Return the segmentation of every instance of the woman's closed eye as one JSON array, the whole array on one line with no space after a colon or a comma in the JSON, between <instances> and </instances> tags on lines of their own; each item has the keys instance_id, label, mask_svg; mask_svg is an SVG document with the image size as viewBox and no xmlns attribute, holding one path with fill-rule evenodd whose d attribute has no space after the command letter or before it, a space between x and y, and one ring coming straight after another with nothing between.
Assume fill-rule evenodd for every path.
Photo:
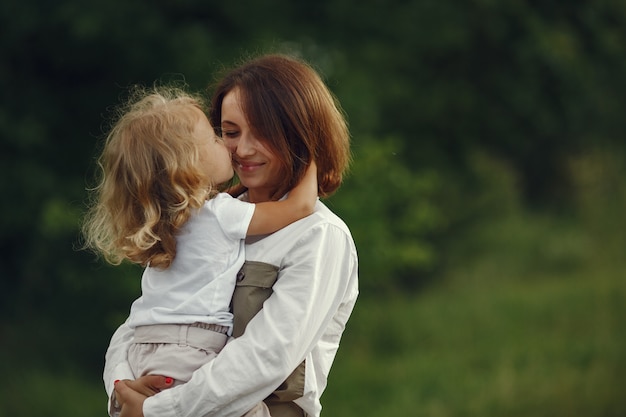
<instances>
[{"instance_id":1,"label":"woman's closed eye","mask_svg":"<svg viewBox=\"0 0 626 417\"><path fill-rule=\"evenodd\" d=\"M224 129L222 131L222 137L224 138L233 139L237 137L238 137L240 132L238 130Z\"/></svg>"}]
</instances>

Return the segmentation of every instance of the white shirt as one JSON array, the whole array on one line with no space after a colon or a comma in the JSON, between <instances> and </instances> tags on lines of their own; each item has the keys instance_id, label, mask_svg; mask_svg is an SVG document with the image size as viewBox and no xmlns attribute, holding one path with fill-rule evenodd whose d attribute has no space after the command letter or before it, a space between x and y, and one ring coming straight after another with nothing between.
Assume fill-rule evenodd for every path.
<instances>
[{"instance_id":1,"label":"white shirt","mask_svg":"<svg viewBox=\"0 0 626 417\"><path fill-rule=\"evenodd\" d=\"M273 293L265 302L262 310L249 323L244 334L226 345L216 358L196 371L188 383L162 392L144 402L144 417L190 416L239 417L270 394L292 371L302 360L306 359L305 388L303 397L294 401L310 416L318 417L321 410L320 398L327 384L327 378L344 329L356 301L358 293L357 253L352 237L346 225L323 204L319 200L313 214L290 225L269 236L246 245L246 260L268 263L279 267L278 279L273 288ZM125 354L132 337L132 330L124 323L114 334L107 352L104 374L105 386L110 397L115 379L133 378Z\"/></svg>"},{"instance_id":2,"label":"white shirt","mask_svg":"<svg viewBox=\"0 0 626 417\"><path fill-rule=\"evenodd\" d=\"M149 267L144 270L142 281L142 295L132 304L128 325L132 328L137 326L159 324L190 324L196 322L223 325L232 328L232 315L230 311L230 304L238 272L245 261L244 242L248 227L254 212L254 205L236 199L225 193L221 193L206 202L198 211L193 213L177 235L177 251L173 262L168 269Z\"/></svg>"}]
</instances>

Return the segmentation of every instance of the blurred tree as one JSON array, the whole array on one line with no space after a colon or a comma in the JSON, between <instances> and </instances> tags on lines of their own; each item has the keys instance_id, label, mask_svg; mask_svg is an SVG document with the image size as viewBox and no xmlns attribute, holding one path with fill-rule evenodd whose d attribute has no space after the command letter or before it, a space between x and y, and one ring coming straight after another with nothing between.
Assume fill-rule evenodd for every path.
<instances>
[{"instance_id":1,"label":"blurred tree","mask_svg":"<svg viewBox=\"0 0 626 417\"><path fill-rule=\"evenodd\" d=\"M419 169L425 166L465 172L471 149L481 147L510 161L520 173L521 186L529 202L539 204L568 195L562 189L568 185L563 165L565 157L600 141L620 141L625 122L620 115L625 86L626 57L619 49L625 38L626 5L617 2L497 2L478 0L463 3L445 2L372 1L357 7L351 0L316 3L324 12L320 26L327 28L318 36L344 54L343 67L334 75L343 82L336 87L350 111L355 135L394 136L405 138L406 152L402 155L407 165Z\"/></svg>"}]
</instances>

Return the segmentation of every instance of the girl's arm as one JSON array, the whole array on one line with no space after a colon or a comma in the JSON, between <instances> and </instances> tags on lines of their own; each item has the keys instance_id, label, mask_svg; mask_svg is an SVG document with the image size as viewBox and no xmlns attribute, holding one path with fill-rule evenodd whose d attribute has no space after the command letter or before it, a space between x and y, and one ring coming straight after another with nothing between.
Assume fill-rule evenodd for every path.
<instances>
[{"instance_id":1,"label":"girl's arm","mask_svg":"<svg viewBox=\"0 0 626 417\"><path fill-rule=\"evenodd\" d=\"M287 198L283 200L274 202L264 202L255 204L255 210L247 230L247 235L258 235L272 233L300 219L312 214L317 198L318 194L317 171L315 162L313 160L307 169L303 178L288 194Z\"/></svg>"}]
</instances>

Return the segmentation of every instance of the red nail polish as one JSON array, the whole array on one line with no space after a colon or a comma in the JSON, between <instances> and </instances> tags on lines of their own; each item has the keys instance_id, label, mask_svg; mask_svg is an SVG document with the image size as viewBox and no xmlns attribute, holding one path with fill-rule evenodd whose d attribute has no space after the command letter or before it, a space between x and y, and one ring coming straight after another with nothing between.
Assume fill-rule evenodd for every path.
<instances>
[{"instance_id":1,"label":"red nail polish","mask_svg":"<svg viewBox=\"0 0 626 417\"><path fill-rule=\"evenodd\" d=\"M118 383L120 380L115 380L114 383L114 385Z\"/></svg>"},{"instance_id":2,"label":"red nail polish","mask_svg":"<svg viewBox=\"0 0 626 417\"><path fill-rule=\"evenodd\" d=\"M173 382L173 378L170 377L166 377L165 379L165 383L167 384L171 384Z\"/></svg>"}]
</instances>

